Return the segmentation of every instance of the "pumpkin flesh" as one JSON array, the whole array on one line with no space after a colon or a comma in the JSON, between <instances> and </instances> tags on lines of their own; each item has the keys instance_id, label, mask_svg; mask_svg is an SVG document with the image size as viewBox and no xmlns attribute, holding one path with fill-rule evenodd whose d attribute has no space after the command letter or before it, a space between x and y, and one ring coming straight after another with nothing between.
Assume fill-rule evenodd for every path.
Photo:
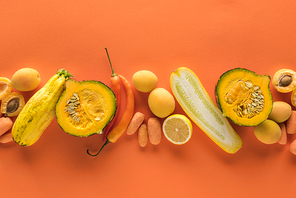
<instances>
[{"instance_id":1,"label":"pumpkin flesh","mask_svg":"<svg viewBox=\"0 0 296 198\"><path fill-rule=\"evenodd\" d=\"M111 89L104 84L98 81L84 81L80 82L70 79L66 83L65 90L58 102L56 108L56 114L57 120L62 129L66 132L72 135L82 137L86 137L96 133L101 134L106 125L111 121L115 114L116 110L116 100L114 94Z\"/></svg>"},{"instance_id":2,"label":"pumpkin flesh","mask_svg":"<svg viewBox=\"0 0 296 198\"><path fill-rule=\"evenodd\" d=\"M223 113L223 115L231 119L235 123L239 125L246 126L255 126L266 120L272 109L273 102L269 87L270 81L270 77L267 75L259 75L249 70L241 68L238 68L225 72L220 78L216 86L216 96L217 102L221 109Z\"/></svg>"}]
</instances>

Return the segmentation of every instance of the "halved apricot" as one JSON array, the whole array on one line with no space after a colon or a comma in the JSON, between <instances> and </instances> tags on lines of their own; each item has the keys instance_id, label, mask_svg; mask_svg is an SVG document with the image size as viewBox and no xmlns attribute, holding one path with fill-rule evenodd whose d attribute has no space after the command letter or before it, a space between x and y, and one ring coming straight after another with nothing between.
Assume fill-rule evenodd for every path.
<instances>
[{"instance_id":1,"label":"halved apricot","mask_svg":"<svg viewBox=\"0 0 296 198\"><path fill-rule=\"evenodd\" d=\"M1 100L6 96L11 93L12 88L12 84L10 80L10 79L4 77L0 77L0 100Z\"/></svg>"},{"instance_id":2,"label":"halved apricot","mask_svg":"<svg viewBox=\"0 0 296 198\"><path fill-rule=\"evenodd\" d=\"M4 97L1 103L1 113L2 113L9 117L17 116L21 111L25 105L25 101L23 95L17 92L12 92L5 97Z\"/></svg>"}]
</instances>

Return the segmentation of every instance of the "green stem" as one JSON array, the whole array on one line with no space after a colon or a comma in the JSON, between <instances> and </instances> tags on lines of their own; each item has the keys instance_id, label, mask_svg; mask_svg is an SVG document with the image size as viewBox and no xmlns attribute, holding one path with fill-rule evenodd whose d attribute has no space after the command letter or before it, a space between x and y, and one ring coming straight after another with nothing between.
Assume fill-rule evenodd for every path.
<instances>
[{"instance_id":1,"label":"green stem","mask_svg":"<svg viewBox=\"0 0 296 198\"><path fill-rule=\"evenodd\" d=\"M59 76L64 75L65 78L73 77L67 70L63 69L59 69L57 72L57 73Z\"/></svg>"},{"instance_id":2,"label":"green stem","mask_svg":"<svg viewBox=\"0 0 296 198\"><path fill-rule=\"evenodd\" d=\"M112 73L113 74L110 76L114 77L112 76L117 76L117 75L114 71L111 61L107 48L105 46L105 48L109 62L111 67Z\"/></svg>"},{"instance_id":3,"label":"green stem","mask_svg":"<svg viewBox=\"0 0 296 198\"><path fill-rule=\"evenodd\" d=\"M112 143L107 139L106 141L101 148L96 154L93 154L89 153L89 149L87 150L87 154L94 157L97 156L108 143Z\"/></svg>"}]
</instances>

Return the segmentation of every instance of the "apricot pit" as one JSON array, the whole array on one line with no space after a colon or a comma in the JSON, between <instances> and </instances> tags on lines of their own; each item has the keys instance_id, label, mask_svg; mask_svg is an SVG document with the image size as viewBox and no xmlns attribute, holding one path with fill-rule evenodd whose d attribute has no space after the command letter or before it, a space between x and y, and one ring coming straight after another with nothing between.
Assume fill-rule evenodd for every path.
<instances>
[{"instance_id":1,"label":"apricot pit","mask_svg":"<svg viewBox=\"0 0 296 198\"><path fill-rule=\"evenodd\" d=\"M25 104L25 102L24 98L21 93L16 92L12 92L9 94L4 98L3 99L1 103L1 113L2 113L9 117L17 116L21 111L23 108Z\"/></svg>"}]
</instances>

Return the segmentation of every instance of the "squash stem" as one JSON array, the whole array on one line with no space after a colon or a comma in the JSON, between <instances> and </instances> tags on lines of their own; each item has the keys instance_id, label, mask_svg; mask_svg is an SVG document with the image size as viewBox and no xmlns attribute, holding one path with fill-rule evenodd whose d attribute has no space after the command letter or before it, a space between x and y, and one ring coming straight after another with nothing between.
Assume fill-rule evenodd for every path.
<instances>
[{"instance_id":1,"label":"squash stem","mask_svg":"<svg viewBox=\"0 0 296 198\"><path fill-rule=\"evenodd\" d=\"M105 48L109 62L111 67L112 73L111 77L117 76L117 75L114 71L111 61L107 48L105 46Z\"/></svg>"},{"instance_id":2,"label":"squash stem","mask_svg":"<svg viewBox=\"0 0 296 198\"><path fill-rule=\"evenodd\" d=\"M89 149L87 150L87 154L93 157L97 156L108 143L112 143L107 139L99 151L95 154L91 154L89 151Z\"/></svg>"}]
</instances>

